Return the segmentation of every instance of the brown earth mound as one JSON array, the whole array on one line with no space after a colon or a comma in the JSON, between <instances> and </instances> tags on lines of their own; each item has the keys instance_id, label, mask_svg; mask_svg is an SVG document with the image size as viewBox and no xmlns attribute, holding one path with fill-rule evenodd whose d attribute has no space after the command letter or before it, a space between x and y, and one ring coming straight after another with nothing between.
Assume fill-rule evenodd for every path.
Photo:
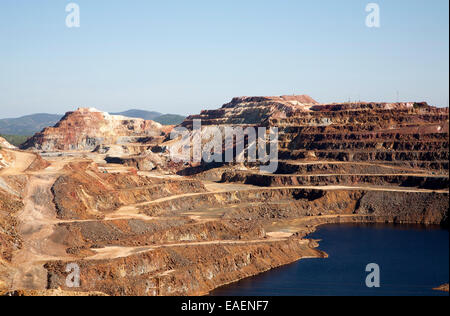
<instances>
[{"instance_id":1,"label":"brown earth mound","mask_svg":"<svg viewBox=\"0 0 450 316\"><path fill-rule=\"evenodd\" d=\"M65 167L66 173L58 178L52 187L52 191L54 195L54 202L56 206L59 219L100 219L104 217L106 213L115 211L122 206L139 203L176 194L180 194L188 192L204 192L206 188L199 182L194 180L176 181L138 176L133 173L122 173L118 174L101 172L95 164L87 162L85 163L74 163L70 164Z\"/></svg>"}]
</instances>

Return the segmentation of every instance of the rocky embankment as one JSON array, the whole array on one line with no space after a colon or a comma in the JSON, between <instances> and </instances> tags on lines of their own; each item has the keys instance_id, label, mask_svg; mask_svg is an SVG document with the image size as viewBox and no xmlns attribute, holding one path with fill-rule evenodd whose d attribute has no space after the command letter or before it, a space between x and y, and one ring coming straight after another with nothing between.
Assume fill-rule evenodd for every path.
<instances>
[{"instance_id":1,"label":"rocky embankment","mask_svg":"<svg viewBox=\"0 0 450 316\"><path fill-rule=\"evenodd\" d=\"M24 154L10 150L0 150L0 157L3 157L5 163L0 168L0 291L11 288L11 281L16 271L12 264L15 255L23 246L23 236L20 230L21 222L18 216L24 210L25 204L24 200L27 193L27 188L29 177L22 173L33 164L33 170L37 170L39 165L40 158L36 155L32 154Z\"/></svg>"},{"instance_id":2,"label":"rocky embankment","mask_svg":"<svg viewBox=\"0 0 450 316\"><path fill-rule=\"evenodd\" d=\"M402 174L330 174L308 175L275 175L261 174L244 171L227 171L222 174L222 182L234 182L267 187L273 186L277 187L281 186L320 185L352 185L356 184L377 185L396 185L402 187L413 187L438 190L449 188L449 180L448 176L442 175L438 176L436 175L418 174L414 175Z\"/></svg>"},{"instance_id":3,"label":"rocky embankment","mask_svg":"<svg viewBox=\"0 0 450 316\"><path fill-rule=\"evenodd\" d=\"M2 169L10 166L12 159L12 155L6 150L4 149L14 149L15 147L8 143L4 138L0 137L0 170Z\"/></svg>"},{"instance_id":4,"label":"rocky embankment","mask_svg":"<svg viewBox=\"0 0 450 316\"><path fill-rule=\"evenodd\" d=\"M215 243L200 245L163 247L148 251L142 248L142 253L120 258L78 261L82 277L81 282L81 289L86 292L94 288L110 295L134 295L165 296L203 295L218 287L298 260L307 257L321 257L325 254L310 247L308 242L291 239L284 241L279 241L252 243ZM57 288L64 284L66 277L64 271L66 264L62 262L50 262L45 267L49 274L49 288Z\"/></svg>"},{"instance_id":5,"label":"rocky embankment","mask_svg":"<svg viewBox=\"0 0 450 316\"><path fill-rule=\"evenodd\" d=\"M8 149L15 149L15 146L11 145L9 142L4 139L5 138L0 137L0 150L1 148Z\"/></svg>"},{"instance_id":6,"label":"rocky embankment","mask_svg":"<svg viewBox=\"0 0 450 316\"><path fill-rule=\"evenodd\" d=\"M2 169L10 166L11 159L11 155L6 151L0 149L0 170L2 170Z\"/></svg>"}]
</instances>

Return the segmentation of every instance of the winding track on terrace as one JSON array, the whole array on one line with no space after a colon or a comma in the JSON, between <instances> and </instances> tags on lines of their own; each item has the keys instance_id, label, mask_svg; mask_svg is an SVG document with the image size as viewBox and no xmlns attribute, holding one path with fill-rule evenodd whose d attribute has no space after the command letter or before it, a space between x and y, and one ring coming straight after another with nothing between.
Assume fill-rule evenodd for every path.
<instances>
[{"instance_id":1,"label":"winding track on terrace","mask_svg":"<svg viewBox=\"0 0 450 316\"><path fill-rule=\"evenodd\" d=\"M76 259L67 254L63 245L50 239L57 224L83 222L79 220L70 221L57 219L56 212L52 199L51 188L58 176L64 173L63 168L72 159L58 160L49 160L50 166L38 173L26 171L36 158L35 154L19 151L10 151L15 157L14 163L7 169L1 171L0 176L21 175L26 175L28 179L24 201L24 208L17 215L20 233L23 237L23 247L14 253L12 264L18 269L13 278L13 289L45 289L47 281L46 271L43 267L44 262L51 260L71 261ZM357 190L401 192L425 192L448 193L448 189L435 191L411 188L402 188L367 186L333 186L255 187L237 184L222 184L204 181L205 186L209 192L180 194L133 205L127 205L112 213L106 215L102 221L125 219L137 219L149 221L158 220L158 218L148 216L139 212L140 206L175 200L190 197L228 192L260 190L302 189L337 190ZM184 247L188 246L240 244L277 242L285 240L291 235L282 229L279 231L268 233L264 239L244 240L215 240L196 242L181 242L142 247L108 247L100 249L94 249L95 254L85 258L84 260L98 260L113 259L150 251L164 247ZM189 217L197 222L208 221L208 213ZM320 218L352 217L358 215L327 215ZM225 206L222 210L231 209L235 206ZM159 174L153 177L161 177ZM315 219L311 217L305 220Z\"/></svg>"}]
</instances>

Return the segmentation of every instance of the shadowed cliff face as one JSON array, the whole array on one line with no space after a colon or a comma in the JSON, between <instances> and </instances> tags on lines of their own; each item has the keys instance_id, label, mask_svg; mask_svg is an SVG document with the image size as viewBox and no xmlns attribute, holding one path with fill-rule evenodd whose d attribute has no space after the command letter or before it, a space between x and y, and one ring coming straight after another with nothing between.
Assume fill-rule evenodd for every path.
<instances>
[{"instance_id":1,"label":"shadowed cliff face","mask_svg":"<svg viewBox=\"0 0 450 316\"><path fill-rule=\"evenodd\" d=\"M167 128L158 123L141 119L113 115L93 109L80 108L76 111L67 113L55 127L49 127L38 133L22 145L22 149L31 149L47 151L65 151L69 150L92 151L98 146L103 145L116 145L132 143L138 143L140 139L153 137L157 138L163 136Z\"/></svg>"}]
</instances>

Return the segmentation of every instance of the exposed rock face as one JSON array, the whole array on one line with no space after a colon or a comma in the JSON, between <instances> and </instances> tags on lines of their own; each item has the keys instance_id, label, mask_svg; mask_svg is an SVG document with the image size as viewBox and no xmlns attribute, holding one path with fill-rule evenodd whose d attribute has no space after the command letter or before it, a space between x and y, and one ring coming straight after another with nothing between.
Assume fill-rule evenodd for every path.
<instances>
[{"instance_id":1,"label":"exposed rock face","mask_svg":"<svg viewBox=\"0 0 450 316\"><path fill-rule=\"evenodd\" d=\"M170 247L157 249L153 251L132 255L125 258L118 258L110 260L86 261L78 261L81 271L81 290L90 292L92 288L99 289L108 295L169 296L204 295L218 287L298 260L304 257L324 257L323 253L309 247L308 243L300 242L296 239L291 239L283 242L271 242L255 244L223 244L183 247ZM45 267L48 271L49 285L51 289L65 286L64 262L49 262Z\"/></svg>"},{"instance_id":2,"label":"exposed rock face","mask_svg":"<svg viewBox=\"0 0 450 316\"><path fill-rule=\"evenodd\" d=\"M157 138L163 136L167 128L158 123L141 119L110 115L92 108L81 108L74 112L68 112L55 127L50 127L37 134L27 141L22 147L24 149L32 149L46 151L67 151L72 150L87 151L91 151L102 145L122 145L139 143L143 139L147 139L153 137Z\"/></svg>"},{"instance_id":3,"label":"exposed rock face","mask_svg":"<svg viewBox=\"0 0 450 316\"><path fill-rule=\"evenodd\" d=\"M132 155L125 157L107 157L106 160L107 162L118 163L128 166L133 167L141 171L151 171L155 170L164 171L169 169L170 162L168 157L154 153L150 150L139 155Z\"/></svg>"},{"instance_id":4,"label":"exposed rock face","mask_svg":"<svg viewBox=\"0 0 450 316\"><path fill-rule=\"evenodd\" d=\"M399 174L438 173L448 177L449 159L449 109L430 106L425 103L364 103L318 104L306 96L294 97L252 97L236 98L218 110L204 111L199 115L190 116L182 125L191 129L194 119L201 119L203 134L208 135L209 125L216 125L220 128L227 126L246 126L277 127L279 131L279 140L278 145L279 157L277 174L350 174L364 176L370 173L370 179L347 178L343 180L335 180L331 183L353 183L372 182L383 183L383 180L375 179L373 175ZM308 183L309 179L282 179L259 177L262 185ZM400 184L404 182L417 183L424 181L414 179L407 179L403 177L393 182ZM239 181L249 179L248 175L237 177L226 176L227 181L234 179ZM448 188L448 182L444 179L442 183ZM253 177L249 184L257 184ZM384 178L389 182L392 178ZM321 181L311 181L317 184Z\"/></svg>"},{"instance_id":5,"label":"exposed rock face","mask_svg":"<svg viewBox=\"0 0 450 316\"><path fill-rule=\"evenodd\" d=\"M352 162L368 161L394 163L401 162L412 167L433 163L427 166L433 169L447 169L445 165L449 158L449 108L441 109L429 106L423 103L409 103L387 104L363 103L359 104L322 105L312 107L310 111L298 112L291 117L271 120L270 125L277 126L281 129L280 142L280 159L332 160Z\"/></svg>"},{"instance_id":6,"label":"exposed rock face","mask_svg":"<svg viewBox=\"0 0 450 316\"><path fill-rule=\"evenodd\" d=\"M4 168L9 166L11 158L7 151L1 150L0 151L0 170Z\"/></svg>"},{"instance_id":7,"label":"exposed rock face","mask_svg":"<svg viewBox=\"0 0 450 316\"><path fill-rule=\"evenodd\" d=\"M222 174L222 182L237 182L252 185L277 187L282 186L317 185L351 185L355 184L378 185L398 185L404 187L414 187L430 189L445 189L449 187L449 178L445 175L433 175L419 174L415 175L401 174L394 175L390 174L329 174L307 175L282 175L258 174L254 172L240 171L227 171Z\"/></svg>"},{"instance_id":8,"label":"exposed rock face","mask_svg":"<svg viewBox=\"0 0 450 316\"><path fill-rule=\"evenodd\" d=\"M4 138L0 137L0 148L13 149L17 148L16 147L12 145L7 141Z\"/></svg>"},{"instance_id":9,"label":"exposed rock face","mask_svg":"<svg viewBox=\"0 0 450 316\"><path fill-rule=\"evenodd\" d=\"M74 163L66 166L65 170L65 174L59 177L52 186L52 190L58 218L71 220L100 219L104 218L106 213L115 211L122 206L141 203L168 196L175 194L198 192L204 192L205 188L200 182L193 180L179 181L142 177L132 173L116 174L101 173L97 166L91 163Z\"/></svg>"},{"instance_id":10,"label":"exposed rock face","mask_svg":"<svg viewBox=\"0 0 450 316\"><path fill-rule=\"evenodd\" d=\"M224 105L221 109L215 110L206 110L201 112L201 114L189 116L181 126L191 127L193 119L201 119L203 125L216 125L227 124L231 125L242 124L262 124L272 118L287 117L299 110L305 110L318 103L310 97L306 95L299 95L297 96L265 97L242 97L234 98L231 102Z\"/></svg>"}]
</instances>

